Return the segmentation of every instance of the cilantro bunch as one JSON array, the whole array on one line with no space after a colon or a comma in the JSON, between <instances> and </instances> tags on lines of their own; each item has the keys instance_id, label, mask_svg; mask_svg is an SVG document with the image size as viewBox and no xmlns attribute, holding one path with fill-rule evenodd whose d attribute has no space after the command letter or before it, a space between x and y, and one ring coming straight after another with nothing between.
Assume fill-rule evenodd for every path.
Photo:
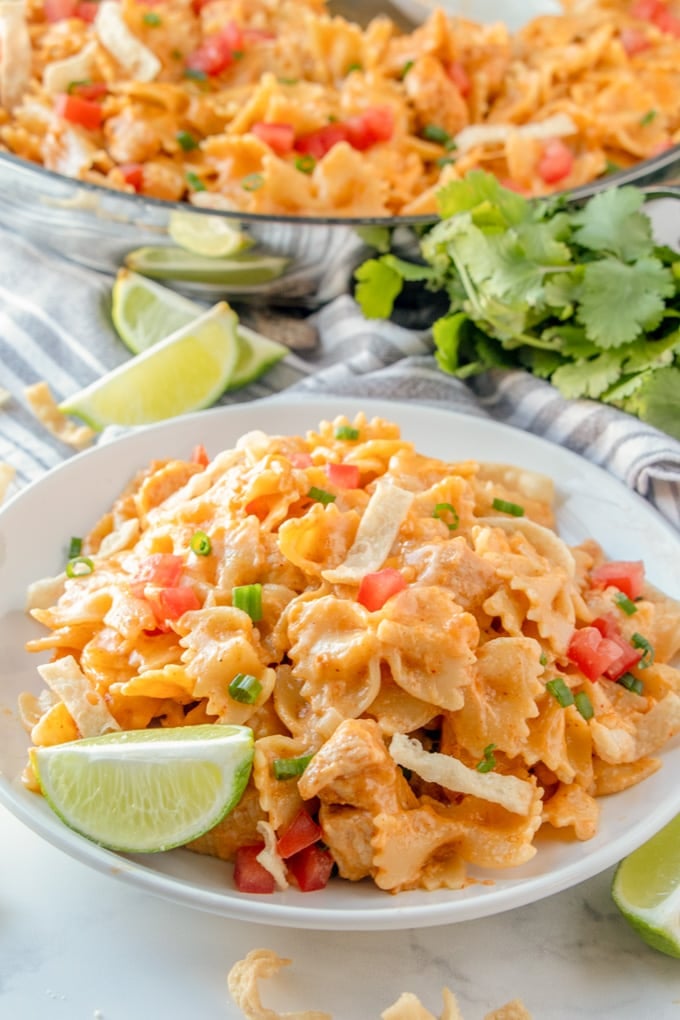
<instances>
[{"instance_id":1,"label":"cilantro bunch","mask_svg":"<svg viewBox=\"0 0 680 1020\"><path fill-rule=\"evenodd\" d=\"M406 282L419 282L432 291L446 292L450 309L432 325L437 361L444 371L464 379L493 367L521 367L552 382L566 398L588 397L612 404L680 438L680 254L655 243L650 219L643 209L643 193L634 187L604 190L579 208L562 199L529 200L502 187L493 175L474 170L464 180L451 182L438 193L439 222L420 239L421 262L409 262L390 253L366 261L356 270L356 297L366 317L388 318Z\"/></svg>"}]
</instances>

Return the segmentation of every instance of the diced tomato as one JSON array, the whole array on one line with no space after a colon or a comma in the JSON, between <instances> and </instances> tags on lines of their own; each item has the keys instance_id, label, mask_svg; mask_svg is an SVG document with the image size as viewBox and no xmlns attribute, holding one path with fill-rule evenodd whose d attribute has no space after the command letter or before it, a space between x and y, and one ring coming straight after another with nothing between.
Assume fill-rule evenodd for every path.
<instances>
[{"instance_id":1,"label":"diced tomato","mask_svg":"<svg viewBox=\"0 0 680 1020\"><path fill-rule=\"evenodd\" d=\"M206 449L203 444L197 444L194 448L191 455L191 461L205 467L210 463L210 460Z\"/></svg>"},{"instance_id":2,"label":"diced tomato","mask_svg":"<svg viewBox=\"0 0 680 1020\"><path fill-rule=\"evenodd\" d=\"M234 882L238 891L259 894L270 894L274 892L275 886L274 878L269 871L263 867L257 859L257 855L264 849L264 842L253 845L241 846L236 851L234 863Z\"/></svg>"},{"instance_id":3,"label":"diced tomato","mask_svg":"<svg viewBox=\"0 0 680 1020\"><path fill-rule=\"evenodd\" d=\"M89 130L95 130L100 127L102 119L102 107L96 102L82 98L76 95L70 95L66 93L61 93L55 97L54 104L55 113L72 123L77 124Z\"/></svg>"},{"instance_id":4,"label":"diced tomato","mask_svg":"<svg viewBox=\"0 0 680 1020\"><path fill-rule=\"evenodd\" d=\"M44 0L43 8L46 20L51 23L54 23L65 19L74 17L75 11L79 0Z\"/></svg>"},{"instance_id":5,"label":"diced tomato","mask_svg":"<svg viewBox=\"0 0 680 1020\"><path fill-rule=\"evenodd\" d=\"M669 10L665 5L661 5L661 8L653 19L653 24L663 32L670 34L676 37L680 37L680 19Z\"/></svg>"},{"instance_id":6,"label":"diced tomato","mask_svg":"<svg viewBox=\"0 0 680 1020\"><path fill-rule=\"evenodd\" d=\"M618 643L603 636L596 626L577 628L573 633L567 651L567 656L589 680L594 681L600 678L621 658L622 652Z\"/></svg>"},{"instance_id":7,"label":"diced tomato","mask_svg":"<svg viewBox=\"0 0 680 1020\"><path fill-rule=\"evenodd\" d=\"M680 19L669 10L668 5L661 0L637 0L630 10L631 16L653 24L662 31L673 35L680 36Z\"/></svg>"},{"instance_id":8,"label":"diced tomato","mask_svg":"<svg viewBox=\"0 0 680 1020\"><path fill-rule=\"evenodd\" d=\"M151 584L161 587L175 587L179 582L184 565L183 558L174 554L166 553L156 553L148 556L140 565L131 582L132 586Z\"/></svg>"},{"instance_id":9,"label":"diced tomato","mask_svg":"<svg viewBox=\"0 0 680 1020\"><path fill-rule=\"evenodd\" d=\"M350 489L359 487L360 483L360 471L358 466L350 464L334 463L328 463L325 467L326 472L330 482L338 487Z\"/></svg>"},{"instance_id":10,"label":"diced tomato","mask_svg":"<svg viewBox=\"0 0 680 1020\"><path fill-rule=\"evenodd\" d=\"M597 588L611 586L615 587L631 599L637 599L642 595L644 583L644 562L639 561L616 561L606 562L592 570L590 577L592 585Z\"/></svg>"},{"instance_id":11,"label":"diced tomato","mask_svg":"<svg viewBox=\"0 0 680 1020\"><path fill-rule=\"evenodd\" d=\"M97 0L81 0L76 4L75 16L85 22L92 23L95 19L100 6Z\"/></svg>"},{"instance_id":12,"label":"diced tomato","mask_svg":"<svg viewBox=\"0 0 680 1020\"><path fill-rule=\"evenodd\" d=\"M638 664L643 654L642 650L636 648L628 642L621 632L617 619L611 614L607 614L594 620L593 625L602 635L606 639L617 645L619 649L619 657L603 671L603 675L609 679L616 681L627 672Z\"/></svg>"},{"instance_id":13,"label":"diced tomato","mask_svg":"<svg viewBox=\"0 0 680 1020\"><path fill-rule=\"evenodd\" d=\"M280 857L286 859L320 840L323 834L320 827L306 809L302 807L290 824L286 827L277 840L276 848Z\"/></svg>"},{"instance_id":14,"label":"diced tomato","mask_svg":"<svg viewBox=\"0 0 680 1020\"><path fill-rule=\"evenodd\" d=\"M257 122L251 125L250 131L279 155L285 155L293 150L295 141L295 133L294 128L291 124L274 122Z\"/></svg>"},{"instance_id":15,"label":"diced tomato","mask_svg":"<svg viewBox=\"0 0 680 1020\"><path fill-rule=\"evenodd\" d=\"M218 32L206 37L196 50L187 57L186 66L190 69L214 76L220 74L234 63L234 54L243 48L243 35L239 27L234 22L230 22Z\"/></svg>"},{"instance_id":16,"label":"diced tomato","mask_svg":"<svg viewBox=\"0 0 680 1020\"><path fill-rule=\"evenodd\" d=\"M84 99L95 101L102 99L108 93L108 85L103 82L78 82L69 87L69 95L74 95L79 96Z\"/></svg>"},{"instance_id":17,"label":"diced tomato","mask_svg":"<svg viewBox=\"0 0 680 1020\"><path fill-rule=\"evenodd\" d=\"M364 151L379 142L388 141L392 136L394 129L394 116L392 108L388 106L382 107L372 107L355 116L347 118L342 124L346 132L348 142L357 150Z\"/></svg>"},{"instance_id":18,"label":"diced tomato","mask_svg":"<svg viewBox=\"0 0 680 1020\"><path fill-rule=\"evenodd\" d=\"M400 571L393 568L384 568L383 570L365 575L360 584L357 599L365 608L372 612L380 609L389 598L403 590L407 587L407 583Z\"/></svg>"},{"instance_id":19,"label":"diced tomato","mask_svg":"<svg viewBox=\"0 0 680 1020\"><path fill-rule=\"evenodd\" d=\"M331 123L321 128L298 137L295 141L295 150L303 154L312 156L318 160L324 157L331 148L339 142L347 140L347 133L345 127L339 123Z\"/></svg>"},{"instance_id":20,"label":"diced tomato","mask_svg":"<svg viewBox=\"0 0 680 1020\"><path fill-rule=\"evenodd\" d=\"M567 145L560 139L551 139L545 145L539 159L537 168L539 175L544 182L549 184L558 182L567 177L572 172L574 161L574 155Z\"/></svg>"},{"instance_id":21,"label":"diced tomato","mask_svg":"<svg viewBox=\"0 0 680 1020\"><path fill-rule=\"evenodd\" d=\"M448 76L454 83L457 87L462 97L465 98L469 95L471 88L471 83L470 78L462 64L458 61L449 61L446 67L446 71Z\"/></svg>"},{"instance_id":22,"label":"diced tomato","mask_svg":"<svg viewBox=\"0 0 680 1020\"><path fill-rule=\"evenodd\" d=\"M630 15L641 20L650 21L655 17L659 9L664 6L661 0L639 0L630 7Z\"/></svg>"},{"instance_id":23,"label":"diced tomato","mask_svg":"<svg viewBox=\"0 0 680 1020\"><path fill-rule=\"evenodd\" d=\"M144 173L142 164L136 163L128 163L117 166L120 173L121 173L125 182L133 188L136 192L140 192L143 186L143 177Z\"/></svg>"},{"instance_id":24,"label":"diced tomato","mask_svg":"<svg viewBox=\"0 0 680 1020\"><path fill-rule=\"evenodd\" d=\"M649 48L650 43L644 33L632 26L626 26L621 29L620 35L621 43L627 55L631 57Z\"/></svg>"},{"instance_id":25,"label":"diced tomato","mask_svg":"<svg viewBox=\"0 0 680 1020\"><path fill-rule=\"evenodd\" d=\"M289 458L291 463L295 468L302 469L312 466L313 462L311 455L305 452L301 451L292 453Z\"/></svg>"},{"instance_id":26,"label":"diced tomato","mask_svg":"<svg viewBox=\"0 0 680 1020\"><path fill-rule=\"evenodd\" d=\"M151 585L147 585L144 590L144 597L151 607L157 621L161 624L179 619L186 612L201 608L201 603L193 588L187 586L165 587L158 587Z\"/></svg>"},{"instance_id":27,"label":"diced tomato","mask_svg":"<svg viewBox=\"0 0 680 1020\"><path fill-rule=\"evenodd\" d=\"M241 30L243 42L245 43L261 41L270 41L276 39L276 34L268 30L251 28L246 27Z\"/></svg>"},{"instance_id":28,"label":"diced tomato","mask_svg":"<svg viewBox=\"0 0 680 1020\"><path fill-rule=\"evenodd\" d=\"M317 844L313 844L301 850L287 860L287 867L299 888L303 892L315 891L324 888L327 884L331 875L334 863L331 853Z\"/></svg>"}]
</instances>

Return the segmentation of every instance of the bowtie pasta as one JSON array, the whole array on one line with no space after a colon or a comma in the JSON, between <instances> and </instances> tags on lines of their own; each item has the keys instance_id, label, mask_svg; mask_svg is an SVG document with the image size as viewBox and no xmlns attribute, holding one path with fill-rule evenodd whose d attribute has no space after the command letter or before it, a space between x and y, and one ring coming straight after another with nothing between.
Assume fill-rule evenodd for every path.
<instances>
[{"instance_id":1,"label":"bowtie pasta","mask_svg":"<svg viewBox=\"0 0 680 1020\"><path fill-rule=\"evenodd\" d=\"M235 810L189 848L234 862L237 888L265 893L292 883L305 890L323 887L333 868L346 880L370 879L382 890L461 888L473 880L469 868L507 869L533 858L540 829L561 829L569 839L588 840L598 831L599 798L639 783L661 766L656 753L680 731L680 671L671 664L680 646L680 605L648 584L641 561L609 562L593 539L569 548L554 531L554 488L549 478L520 468L471 460L449 463L420 454L389 420L360 416L323 422L303 436L275 436L253 431L211 459L201 447L190 458L155 462L139 473L73 554L64 573L31 586L29 612L46 630L28 649L52 654L52 662L37 667L47 687L21 696L21 713L35 745L55 744L118 729L217 723L248 725L255 735L255 760L248 788Z\"/></svg>"},{"instance_id":2,"label":"bowtie pasta","mask_svg":"<svg viewBox=\"0 0 680 1020\"><path fill-rule=\"evenodd\" d=\"M322 0L28 0L0 4L0 142L8 151L67 176L164 200L186 200L200 207L260 214L353 217L435 214L438 187L476 167L496 174L504 183L532 196L570 189L653 156L680 141L680 19L664 0L564 0L564 14L536 18L513 36L501 23L485 25L434 10L423 25L403 35L387 17L376 18L365 28L330 13Z\"/></svg>"}]
</instances>

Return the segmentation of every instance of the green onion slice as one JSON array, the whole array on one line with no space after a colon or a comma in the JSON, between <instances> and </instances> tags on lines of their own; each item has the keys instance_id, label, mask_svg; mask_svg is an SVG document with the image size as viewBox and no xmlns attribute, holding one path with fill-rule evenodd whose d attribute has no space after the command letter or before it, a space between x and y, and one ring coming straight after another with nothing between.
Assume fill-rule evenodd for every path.
<instances>
[{"instance_id":1,"label":"green onion slice","mask_svg":"<svg viewBox=\"0 0 680 1020\"><path fill-rule=\"evenodd\" d=\"M497 762L493 753L497 746L493 743L488 745L484 748L482 760L476 764L476 770L479 772L484 773L492 771L496 766Z\"/></svg>"},{"instance_id":2,"label":"green onion slice","mask_svg":"<svg viewBox=\"0 0 680 1020\"><path fill-rule=\"evenodd\" d=\"M423 129L422 134L423 138L436 143L447 145L452 139L450 134L445 129L438 125L434 124L427 124Z\"/></svg>"},{"instance_id":3,"label":"green onion slice","mask_svg":"<svg viewBox=\"0 0 680 1020\"><path fill-rule=\"evenodd\" d=\"M637 612L637 607L631 599L622 592L617 592L614 597L614 601L616 604L626 615L631 616Z\"/></svg>"},{"instance_id":4,"label":"green onion slice","mask_svg":"<svg viewBox=\"0 0 680 1020\"><path fill-rule=\"evenodd\" d=\"M209 555L212 549L211 541L209 537L204 531L198 530L192 535L190 542L190 547L193 552L198 555L203 556Z\"/></svg>"},{"instance_id":5,"label":"green onion slice","mask_svg":"<svg viewBox=\"0 0 680 1020\"><path fill-rule=\"evenodd\" d=\"M200 177L193 171L186 172L186 181L194 191L205 191L206 187Z\"/></svg>"},{"instance_id":6,"label":"green onion slice","mask_svg":"<svg viewBox=\"0 0 680 1020\"><path fill-rule=\"evenodd\" d=\"M543 651L540 655L539 661L540 665L545 666L548 662L548 658L547 656Z\"/></svg>"},{"instance_id":7,"label":"green onion slice","mask_svg":"<svg viewBox=\"0 0 680 1020\"><path fill-rule=\"evenodd\" d=\"M594 713L594 708L588 694L582 691L577 693L574 697L574 702L575 706L581 715L586 721L593 717Z\"/></svg>"},{"instance_id":8,"label":"green onion slice","mask_svg":"<svg viewBox=\"0 0 680 1020\"><path fill-rule=\"evenodd\" d=\"M244 190L251 192L259 190L264 185L264 178L262 174L258 173L252 173L245 176L241 181L241 185Z\"/></svg>"},{"instance_id":9,"label":"green onion slice","mask_svg":"<svg viewBox=\"0 0 680 1020\"><path fill-rule=\"evenodd\" d=\"M643 651L643 655L638 665L638 668L645 668L653 664L655 656L654 650L647 638L637 632L632 634L631 641L634 647L641 649Z\"/></svg>"},{"instance_id":10,"label":"green onion slice","mask_svg":"<svg viewBox=\"0 0 680 1020\"><path fill-rule=\"evenodd\" d=\"M145 12L142 19L145 25L155 27L162 25L162 19L157 13L149 11L150 12Z\"/></svg>"},{"instance_id":11,"label":"green onion slice","mask_svg":"<svg viewBox=\"0 0 680 1020\"><path fill-rule=\"evenodd\" d=\"M312 485L307 494L308 498L326 505L335 501L336 495L318 487Z\"/></svg>"},{"instance_id":12,"label":"green onion slice","mask_svg":"<svg viewBox=\"0 0 680 1020\"><path fill-rule=\"evenodd\" d=\"M440 520L447 525L448 529L453 531L457 529L460 522L459 515L451 503L447 502L443 502L435 505L432 516Z\"/></svg>"},{"instance_id":13,"label":"green onion slice","mask_svg":"<svg viewBox=\"0 0 680 1020\"><path fill-rule=\"evenodd\" d=\"M642 695L644 687L642 680L636 677L632 673L628 672L619 678L617 682L626 689L638 695Z\"/></svg>"},{"instance_id":14,"label":"green onion slice","mask_svg":"<svg viewBox=\"0 0 680 1020\"><path fill-rule=\"evenodd\" d=\"M524 516L526 510L521 505L498 498L494 498L492 504L493 509L518 517Z\"/></svg>"},{"instance_id":15,"label":"green onion slice","mask_svg":"<svg viewBox=\"0 0 680 1020\"><path fill-rule=\"evenodd\" d=\"M311 753L292 758L277 758L272 761L272 770L274 777L278 780L285 780L298 777L302 775L313 756Z\"/></svg>"},{"instance_id":16,"label":"green onion slice","mask_svg":"<svg viewBox=\"0 0 680 1020\"><path fill-rule=\"evenodd\" d=\"M197 69L186 67L183 73L184 77L198 81L203 81L207 80L207 76L206 72Z\"/></svg>"},{"instance_id":17,"label":"green onion slice","mask_svg":"<svg viewBox=\"0 0 680 1020\"><path fill-rule=\"evenodd\" d=\"M82 547L82 539L79 537L71 537L69 546L68 559L71 560L81 555Z\"/></svg>"},{"instance_id":18,"label":"green onion slice","mask_svg":"<svg viewBox=\"0 0 680 1020\"><path fill-rule=\"evenodd\" d=\"M259 583L245 585L232 588L232 605L237 608L247 613L253 622L257 622L262 619L262 585Z\"/></svg>"},{"instance_id":19,"label":"green onion slice","mask_svg":"<svg viewBox=\"0 0 680 1020\"><path fill-rule=\"evenodd\" d=\"M403 66L400 72L399 76L402 81L414 65L414 60L408 60Z\"/></svg>"},{"instance_id":20,"label":"green onion slice","mask_svg":"<svg viewBox=\"0 0 680 1020\"><path fill-rule=\"evenodd\" d=\"M335 439L354 441L358 440L360 436L360 430L348 425L337 426L334 435Z\"/></svg>"},{"instance_id":21,"label":"green onion slice","mask_svg":"<svg viewBox=\"0 0 680 1020\"><path fill-rule=\"evenodd\" d=\"M252 705L256 702L262 690L262 685L257 678L249 674L243 674L239 673L233 678L229 685L228 691L232 699L240 703Z\"/></svg>"},{"instance_id":22,"label":"green onion slice","mask_svg":"<svg viewBox=\"0 0 680 1020\"><path fill-rule=\"evenodd\" d=\"M300 156L295 160L295 166L298 171L307 174L311 174L316 166L316 159L311 154L307 153Z\"/></svg>"},{"instance_id":23,"label":"green onion slice","mask_svg":"<svg viewBox=\"0 0 680 1020\"><path fill-rule=\"evenodd\" d=\"M546 683L546 688L557 700L561 707L565 708L573 704L575 700L572 691L561 677L556 677Z\"/></svg>"},{"instance_id":24,"label":"green onion slice","mask_svg":"<svg viewBox=\"0 0 680 1020\"><path fill-rule=\"evenodd\" d=\"M176 133L176 139L182 150L186 152L191 151L197 148L199 143L190 131L182 130Z\"/></svg>"},{"instance_id":25,"label":"green onion slice","mask_svg":"<svg viewBox=\"0 0 680 1020\"><path fill-rule=\"evenodd\" d=\"M66 566L66 573L69 578L73 578L81 576L85 576L93 572L95 564L91 558L83 556L77 556L70 559Z\"/></svg>"}]
</instances>

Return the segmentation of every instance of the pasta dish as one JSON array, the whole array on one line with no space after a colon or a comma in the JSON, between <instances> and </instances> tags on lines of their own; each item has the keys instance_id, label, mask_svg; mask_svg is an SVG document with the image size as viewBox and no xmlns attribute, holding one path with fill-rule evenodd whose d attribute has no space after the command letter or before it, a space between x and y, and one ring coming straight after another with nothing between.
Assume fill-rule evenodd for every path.
<instances>
[{"instance_id":1,"label":"pasta dish","mask_svg":"<svg viewBox=\"0 0 680 1020\"><path fill-rule=\"evenodd\" d=\"M537 17L514 35L502 24L483 25L434 10L422 26L402 34L387 17L376 18L365 28L329 13L321 0L7 0L0 7L0 145L7 151L66 176L163 200L186 201L201 208L274 215L375 217L436 214L436 192L442 185L476 167L494 173L502 183L530 196L574 188L651 157L680 142L680 18L664 0L566 0L563 15Z\"/></svg>"},{"instance_id":2,"label":"pasta dish","mask_svg":"<svg viewBox=\"0 0 680 1020\"><path fill-rule=\"evenodd\" d=\"M31 586L29 610L46 632L28 643L30 651L51 653L51 661L38 666L45 690L21 696L21 714L34 746L57 744L112 731L225 723L251 727L256 743L250 782L235 810L188 848L234 862L234 881L241 891L266 892L292 884L305 891L323 887L334 870L346 881L372 880L381 890L461 888L474 880L469 869L507 870L534 857L543 831L561 830L565 838L587 841L597 833L600 799L640 783L662 766L657 754L680 730L680 671L672 664L680 646L680 605L648 583L641 560L609 561L594 539L569 548L554 530L554 484L543 475L507 465L468 460L451 464L419 453L388 420L360 416L326 421L302 436L247 433L234 447L209 458L202 446L185 458L155 462L140 472L72 553L62 574ZM25 781L38 789L29 765Z\"/></svg>"}]
</instances>

